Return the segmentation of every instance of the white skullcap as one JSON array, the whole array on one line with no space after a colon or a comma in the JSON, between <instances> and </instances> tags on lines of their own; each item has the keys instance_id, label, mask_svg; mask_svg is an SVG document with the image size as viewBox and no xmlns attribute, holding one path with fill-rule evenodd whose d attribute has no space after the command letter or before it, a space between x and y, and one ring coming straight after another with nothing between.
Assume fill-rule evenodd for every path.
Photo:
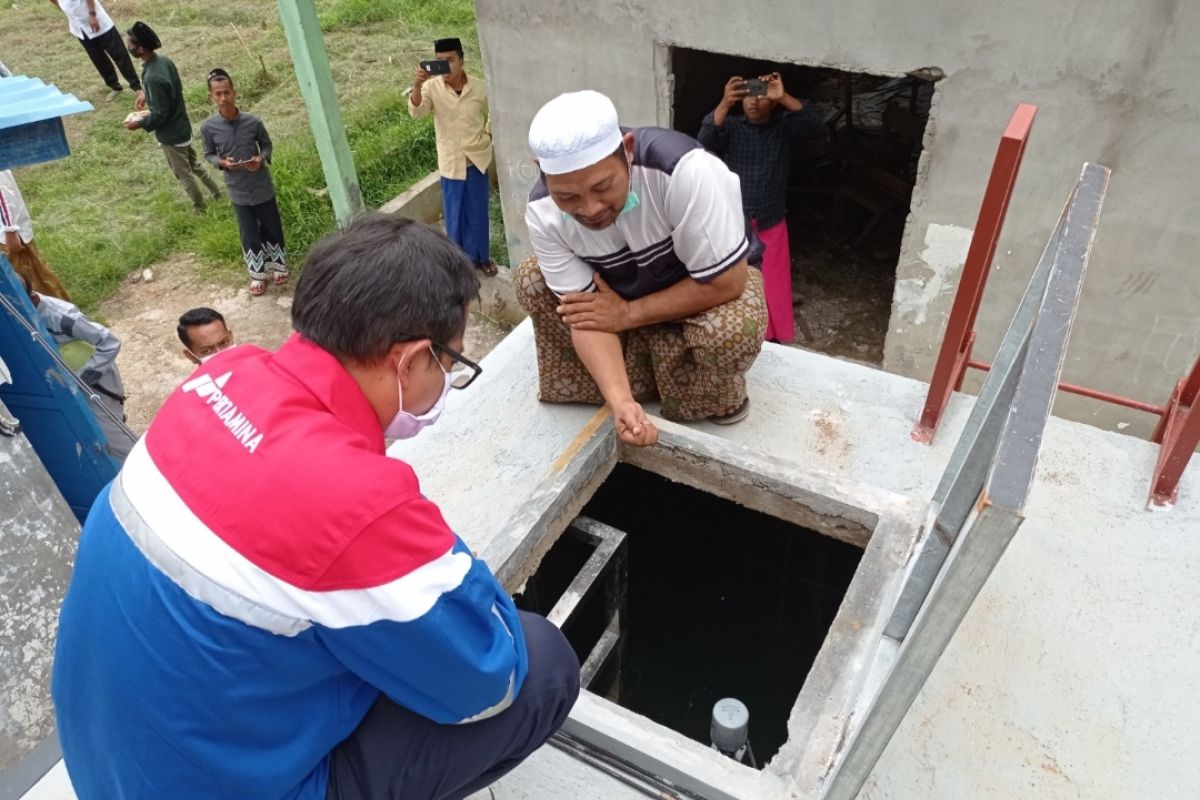
<instances>
[{"instance_id":1,"label":"white skullcap","mask_svg":"<svg viewBox=\"0 0 1200 800\"><path fill-rule=\"evenodd\" d=\"M541 170L547 174L563 174L593 165L615 152L622 140L615 107L608 97L596 91L585 90L560 95L543 106L533 118L529 131L529 145L538 159Z\"/></svg>"}]
</instances>

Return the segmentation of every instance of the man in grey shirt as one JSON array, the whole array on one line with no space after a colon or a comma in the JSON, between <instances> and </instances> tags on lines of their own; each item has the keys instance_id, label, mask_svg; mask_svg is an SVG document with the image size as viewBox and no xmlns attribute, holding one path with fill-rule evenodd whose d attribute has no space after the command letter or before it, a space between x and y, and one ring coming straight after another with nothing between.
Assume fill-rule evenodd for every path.
<instances>
[{"instance_id":1,"label":"man in grey shirt","mask_svg":"<svg viewBox=\"0 0 1200 800\"><path fill-rule=\"evenodd\" d=\"M274 187L269 168L273 144L259 117L240 112L236 104L237 95L231 78L225 70L218 68L208 74L209 97L217 106L218 112L201 123L201 136L205 158L223 173L239 227L244 259L250 274L250 295L261 295L266 291L268 271L275 286L285 285L288 276L283 230Z\"/></svg>"}]
</instances>

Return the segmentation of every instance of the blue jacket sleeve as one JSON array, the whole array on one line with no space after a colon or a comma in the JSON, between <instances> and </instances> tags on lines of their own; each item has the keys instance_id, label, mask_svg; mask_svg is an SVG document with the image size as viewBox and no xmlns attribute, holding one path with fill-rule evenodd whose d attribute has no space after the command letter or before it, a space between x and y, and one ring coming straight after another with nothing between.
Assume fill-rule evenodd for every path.
<instances>
[{"instance_id":1,"label":"blue jacket sleeve","mask_svg":"<svg viewBox=\"0 0 1200 800\"><path fill-rule=\"evenodd\" d=\"M528 667L526 646L515 605L483 561L473 558L464 544L458 539L452 551L470 560L470 567L458 585L442 594L425 614L407 621L385 619L365 625L342 628L318 627L318 634L332 654L366 682L380 689L396 703L438 723L464 723L486 718L506 709L521 689Z\"/></svg>"}]
</instances>

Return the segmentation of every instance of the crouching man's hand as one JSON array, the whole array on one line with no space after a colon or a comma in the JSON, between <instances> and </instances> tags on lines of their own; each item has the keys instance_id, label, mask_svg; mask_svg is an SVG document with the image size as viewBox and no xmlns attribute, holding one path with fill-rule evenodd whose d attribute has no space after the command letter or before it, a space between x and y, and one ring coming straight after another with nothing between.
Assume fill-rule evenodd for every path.
<instances>
[{"instance_id":1,"label":"crouching man's hand","mask_svg":"<svg viewBox=\"0 0 1200 800\"><path fill-rule=\"evenodd\" d=\"M614 422L619 439L624 443L635 446L647 446L656 444L658 440L658 431L644 411L640 404L635 401L630 400L613 409Z\"/></svg>"},{"instance_id":2,"label":"crouching man's hand","mask_svg":"<svg viewBox=\"0 0 1200 800\"><path fill-rule=\"evenodd\" d=\"M556 310L569 327L589 331L599 331L611 333L617 333L637 327L630 312L630 304L610 288L598 272L594 277L597 288L596 292L573 293L564 296L561 303Z\"/></svg>"}]
</instances>

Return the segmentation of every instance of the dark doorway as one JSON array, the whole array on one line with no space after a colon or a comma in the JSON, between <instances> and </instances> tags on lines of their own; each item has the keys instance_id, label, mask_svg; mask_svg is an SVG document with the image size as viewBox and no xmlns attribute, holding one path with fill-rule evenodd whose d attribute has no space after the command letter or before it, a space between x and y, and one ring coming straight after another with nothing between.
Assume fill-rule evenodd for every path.
<instances>
[{"instance_id":1,"label":"dark doorway","mask_svg":"<svg viewBox=\"0 0 1200 800\"><path fill-rule=\"evenodd\" d=\"M924 68L899 78L782 63L674 47L674 128L694 136L699 132L703 117L720 102L726 81L732 76L753 77L779 71L788 94L811 103L823 122L824 134L793 142L788 188L788 228L796 321L796 345L879 366L882 362L903 230L907 218L935 82L942 74L937 68Z\"/></svg>"},{"instance_id":2,"label":"dark doorway","mask_svg":"<svg viewBox=\"0 0 1200 800\"><path fill-rule=\"evenodd\" d=\"M627 582L621 653L587 687L594 693L707 745L712 707L722 697L737 697L750 708L750 742L759 768L787 741L787 719L856 571L862 552L856 547L626 464L618 464L582 513L626 533ZM547 614L587 558L586 549L565 535L554 545L517 600L520 607ZM598 594L585 603L564 630L582 661L593 647L604 626Z\"/></svg>"}]
</instances>

